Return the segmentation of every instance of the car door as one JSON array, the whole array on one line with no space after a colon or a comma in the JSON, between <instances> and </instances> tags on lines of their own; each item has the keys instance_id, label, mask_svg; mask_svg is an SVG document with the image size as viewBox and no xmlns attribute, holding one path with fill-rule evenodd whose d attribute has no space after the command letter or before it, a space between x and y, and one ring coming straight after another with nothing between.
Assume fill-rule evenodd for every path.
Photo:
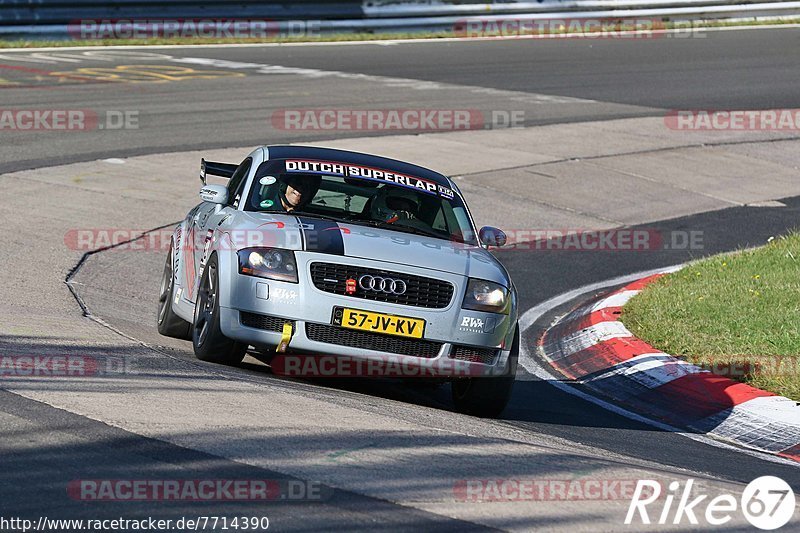
<instances>
[{"instance_id":1,"label":"car door","mask_svg":"<svg viewBox=\"0 0 800 533\"><path fill-rule=\"evenodd\" d=\"M230 179L227 187L228 191L228 200L224 206L210 202L201 203L193 219L194 247L194 256L195 262L199 267L197 271L196 285L202 277L203 270L210 254L210 247L214 237L215 230L226 216L231 215L238 207L243 189L252 165L252 158L247 157L238 167ZM193 296L197 291L192 291Z\"/></svg>"}]
</instances>

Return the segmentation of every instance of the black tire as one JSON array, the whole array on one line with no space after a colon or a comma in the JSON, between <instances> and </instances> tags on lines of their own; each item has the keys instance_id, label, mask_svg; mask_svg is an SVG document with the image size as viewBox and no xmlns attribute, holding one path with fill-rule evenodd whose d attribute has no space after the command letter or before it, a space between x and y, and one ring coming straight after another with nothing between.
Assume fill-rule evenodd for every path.
<instances>
[{"instance_id":1,"label":"black tire","mask_svg":"<svg viewBox=\"0 0 800 533\"><path fill-rule=\"evenodd\" d=\"M518 329L516 329L508 361L504 375L498 377L478 378L466 378L454 380L451 385L452 397L456 410L461 413L481 417L496 417L500 415L510 400L518 363L520 338Z\"/></svg>"},{"instance_id":2,"label":"black tire","mask_svg":"<svg viewBox=\"0 0 800 533\"><path fill-rule=\"evenodd\" d=\"M192 340L194 352L197 358L204 361L228 365L236 365L243 361L248 345L231 340L223 335L220 326L219 288L218 265L216 255L212 255L205 268L198 291L192 328Z\"/></svg>"},{"instance_id":3,"label":"black tire","mask_svg":"<svg viewBox=\"0 0 800 533\"><path fill-rule=\"evenodd\" d=\"M174 299L174 248L170 246L163 272L159 295L159 305L157 319L157 326L158 332L162 335L186 340L191 339L191 324L180 317L173 312L172 306Z\"/></svg>"}]
</instances>

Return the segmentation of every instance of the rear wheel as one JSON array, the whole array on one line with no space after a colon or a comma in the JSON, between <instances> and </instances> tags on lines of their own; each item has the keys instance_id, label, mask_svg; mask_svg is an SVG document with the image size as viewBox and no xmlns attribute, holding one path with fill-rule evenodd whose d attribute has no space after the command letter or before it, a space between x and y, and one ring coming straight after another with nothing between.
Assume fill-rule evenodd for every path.
<instances>
[{"instance_id":1,"label":"rear wheel","mask_svg":"<svg viewBox=\"0 0 800 533\"><path fill-rule=\"evenodd\" d=\"M191 338L191 324L174 313L172 306L174 299L174 248L170 246L163 272L159 295L159 307L157 321L157 328L159 333L166 336L187 340Z\"/></svg>"},{"instance_id":2,"label":"rear wheel","mask_svg":"<svg viewBox=\"0 0 800 533\"><path fill-rule=\"evenodd\" d=\"M496 417L500 415L510 399L517 368L519 351L519 330L516 329L504 375L496 377L466 378L454 380L451 385L452 397L457 411L466 414L482 417Z\"/></svg>"},{"instance_id":3,"label":"rear wheel","mask_svg":"<svg viewBox=\"0 0 800 533\"><path fill-rule=\"evenodd\" d=\"M228 365L235 365L241 363L247 350L247 344L240 343L223 336L220 325L219 288L219 276L217 258L214 254L209 260L205 268L198 292L192 328L192 339L195 356L200 360Z\"/></svg>"}]
</instances>

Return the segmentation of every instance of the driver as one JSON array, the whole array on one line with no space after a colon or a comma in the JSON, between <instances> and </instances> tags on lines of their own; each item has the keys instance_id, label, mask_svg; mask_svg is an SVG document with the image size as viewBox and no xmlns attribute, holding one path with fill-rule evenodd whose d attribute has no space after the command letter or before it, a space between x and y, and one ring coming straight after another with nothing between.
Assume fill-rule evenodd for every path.
<instances>
[{"instance_id":1,"label":"driver","mask_svg":"<svg viewBox=\"0 0 800 533\"><path fill-rule=\"evenodd\" d=\"M262 206L268 202L270 206L274 203L279 205L284 211L289 212L296 210L300 210L310 203L319 190L321 182L321 177L312 175L293 175L279 182L277 190L277 197L272 201L262 202Z\"/></svg>"},{"instance_id":2,"label":"driver","mask_svg":"<svg viewBox=\"0 0 800 533\"><path fill-rule=\"evenodd\" d=\"M281 205L285 211L290 212L296 209L301 209L310 203L320 188L321 181L321 177L310 175L291 176L279 185L279 197Z\"/></svg>"},{"instance_id":3,"label":"driver","mask_svg":"<svg viewBox=\"0 0 800 533\"><path fill-rule=\"evenodd\" d=\"M372 202L370 215L372 219L386 222L391 224L400 220L413 220L418 217L420 210L420 203L416 192L399 187L386 185L377 192Z\"/></svg>"}]
</instances>

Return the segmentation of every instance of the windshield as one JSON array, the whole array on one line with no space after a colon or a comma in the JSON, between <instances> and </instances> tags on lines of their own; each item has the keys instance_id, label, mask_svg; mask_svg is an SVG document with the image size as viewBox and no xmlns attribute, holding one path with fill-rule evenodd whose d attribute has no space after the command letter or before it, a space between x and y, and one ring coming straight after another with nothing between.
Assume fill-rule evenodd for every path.
<instances>
[{"instance_id":1,"label":"windshield","mask_svg":"<svg viewBox=\"0 0 800 533\"><path fill-rule=\"evenodd\" d=\"M305 214L350 223L386 228L469 244L476 244L474 229L461 197L451 189L426 180L385 170L333 162L313 161L273 160L262 164L256 174L245 210L256 211Z\"/></svg>"}]
</instances>

